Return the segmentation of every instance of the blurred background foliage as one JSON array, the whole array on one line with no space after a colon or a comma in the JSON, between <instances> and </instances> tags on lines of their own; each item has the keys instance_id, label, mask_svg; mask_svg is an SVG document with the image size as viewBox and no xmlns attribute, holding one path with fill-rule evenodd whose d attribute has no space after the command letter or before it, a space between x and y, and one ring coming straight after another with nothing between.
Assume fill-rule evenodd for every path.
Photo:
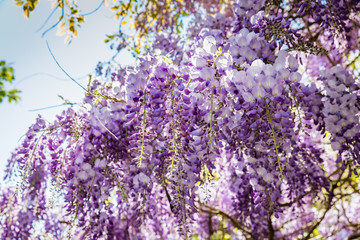
<instances>
[{"instance_id":1,"label":"blurred background foliage","mask_svg":"<svg viewBox=\"0 0 360 240\"><path fill-rule=\"evenodd\" d=\"M15 78L14 69L11 65L6 63L5 61L1 60L0 63L0 104L5 99L6 99L10 102L16 102L21 99L20 98L19 93L21 93L21 91L14 89L7 91L6 89L6 85L11 84L14 80Z\"/></svg>"}]
</instances>

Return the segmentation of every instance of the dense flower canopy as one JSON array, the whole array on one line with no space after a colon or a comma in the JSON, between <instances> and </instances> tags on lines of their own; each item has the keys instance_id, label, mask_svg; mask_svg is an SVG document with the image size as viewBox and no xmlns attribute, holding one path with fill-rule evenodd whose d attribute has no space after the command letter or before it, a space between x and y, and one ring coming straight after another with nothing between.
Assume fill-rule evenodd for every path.
<instances>
[{"instance_id":1,"label":"dense flower canopy","mask_svg":"<svg viewBox=\"0 0 360 240\"><path fill-rule=\"evenodd\" d=\"M188 27L186 36L169 31L154 32L152 49L158 50L139 57L135 65L111 71L111 76L97 78L89 84L81 107L62 112L53 123L38 117L9 161L5 179L20 182L16 187L4 186L0 198L1 239L281 239L349 239L360 232L360 200L358 175L360 160L360 86L356 71L348 60L359 53L359 1L264 1L235 0L231 1L212 2L203 12L194 12ZM193 8L192 1L185 1L184 7ZM169 21L169 27L175 24Z\"/></svg>"}]
</instances>

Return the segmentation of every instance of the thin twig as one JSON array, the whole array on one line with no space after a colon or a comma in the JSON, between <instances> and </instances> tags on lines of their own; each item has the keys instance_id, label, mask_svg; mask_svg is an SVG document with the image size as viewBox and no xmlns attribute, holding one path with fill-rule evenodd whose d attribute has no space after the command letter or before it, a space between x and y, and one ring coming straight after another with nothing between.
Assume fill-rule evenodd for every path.
<instances>
[{"instance_id":1,"label":"thin twig","mask_svg":"<svg viewBox=\"0 0 360 240\"><path fill-rule=\"evenodd\" d=\"M77 103L67 103L63 104L55 105L51 106L42 108L34 109L27 110L30 112L39 111L40 111L49 109L63 106L70 105L72 107L73 105L77 105Z\"/></svg>"},{"instance_id":2,"label":"thin twig","mask_svg":"<svg viewBox=\"0 0 360 240\"><path fill-rule=\"evenodd\" d=\"M50 14L39 29L36 30L36 32L38 32L45 26L52 16L56 11L59 6L60 5L57 5Z\"/></svg>"},{"instance_id":3,"label":"thin twig","mask_svg":"<svg viewBox=\"0 0 360 240\"><path fill-rule=\"evenodd\" d=\"M57 60L52 52L47 40L46 39L46 44L49 51L52 57L56 63L59 68L74 82L79 86L85 91L87 92L87 89L84 87L72 77L64 70Z\"/></svg>"},{"instance_id":4,"label":"thin twig","mask_svg":"<svg viewBox=\"0 0 360 240\"><path fill-rule=\"evenodd\" d=\"M101 3L97 6L99 7L97 7L93 10L87 13L83 14L82 15L82 16L86 16L90 15L94 13L100 9L104 3L104 2L105 1L101 0Z\"/></svg>"},{"instance_id":5,"label":"thin twig","mask_svg":"<svg viewBox=\"0 0 360 240\"><path fill-rule=\"evenodd\" d=\"M43 38L46 34L48 32L57 26L61 21L64 17L64 0L62 0L62 12L61 16L57 22L52 26L45 31L44 32L42 35Z\"/></svg>"}]
</instances>

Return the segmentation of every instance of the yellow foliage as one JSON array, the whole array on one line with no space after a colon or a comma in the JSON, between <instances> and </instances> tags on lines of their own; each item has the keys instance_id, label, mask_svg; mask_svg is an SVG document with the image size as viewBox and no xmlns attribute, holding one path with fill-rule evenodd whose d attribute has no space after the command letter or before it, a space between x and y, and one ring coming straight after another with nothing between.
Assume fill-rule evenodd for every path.
<instances>
[{"instance_id":1,"label":"yellow foliage","mask_svg":"<svg viewBox=\"0 0 360 240\"><path fill-rule=\"evenodd\" d=\"M59 27L57 31L56 35L60 36L65 34L66 33L66 29L63 27Z\"/></svg>"},{"instance_id":2,"label":"yellow foliage","mask_svg":"<svg viewBox=\"0 0 360 240\"><path fill-rule=\"evenodd\" d=\"M70 40L70 35L67 35L64 41L66 45Z\"/></svg>"},{"instance_id":3,"label":"yellow foliage","mask_svg":"<svg viewBox=\"0 0 360 240\"><path fill-rule=\"evenodd\" d=\"M24 12L24 15L28 20L29 16L29 9L25 8L27 9L24 9L23 14Z\"/></svg>"},{"instance_id":4,"label":"yellow foliage","mask_svg":"<svg viewBox=\"0 0 360 240\"><path fill-rule=\"evenodd\" d=\"M61 28L65 26L65 22L63 21L59 24L59 28Z\"/></svg>"}]
</instances>

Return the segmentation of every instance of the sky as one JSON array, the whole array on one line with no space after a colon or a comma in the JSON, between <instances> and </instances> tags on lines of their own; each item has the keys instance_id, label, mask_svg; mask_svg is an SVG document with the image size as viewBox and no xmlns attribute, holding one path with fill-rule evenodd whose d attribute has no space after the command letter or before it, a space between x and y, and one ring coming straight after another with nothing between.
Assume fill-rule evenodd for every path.
<instances>
[{"instance_id":1,"label":"sky","mask_svg":"<svg viewBox=\"0 0 360 240\"><path fill-rule=\"evenodd\" d=\"M83 86L87 85L88 75L94 72L95 67L99 61L107 61L115 54L104 41L106 35L118 31L118 23L113 12L104 6L94 13L85 18L85 22L78 31L78 36L69 45L64 43L65 36L56 36L57 27L42 37L42 33L54 24L60 15L60 11L55 13L43 29L39 30L51 12L51 1L39 1L35 11L31 13L29 21L25 18L20 7L16 7L14 0L0 0L0 59L12 64L15 70L15 83L6 90L14 87L21 91L21 101L17 103L9 103L5 101L0 104L0 175L2 179L4 169L12 151L21 143L21 138L39 114L49 121L67 107L60 107L34 111L34 110L62 104L63 100L57 96L60 95L72 102L79 103L84 95L84 91L64 74L53 59L46 45L46 39L52 51L57 60L70 76L78 80ZM89 12L96 8L102 0L77 0L79 7L84 13ZM134 60L129 52L124 51L116 58L118 63L124 65L131 64Z\"/></svg>"}]
</instances>

